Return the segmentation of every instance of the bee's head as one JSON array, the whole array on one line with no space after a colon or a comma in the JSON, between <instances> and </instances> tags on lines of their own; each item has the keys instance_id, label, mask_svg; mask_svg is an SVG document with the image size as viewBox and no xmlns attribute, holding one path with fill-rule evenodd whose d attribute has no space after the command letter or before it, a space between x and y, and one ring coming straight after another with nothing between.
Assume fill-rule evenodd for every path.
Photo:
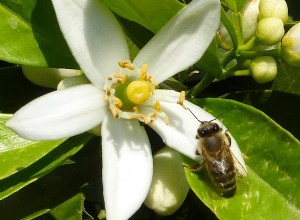
<instances>
[{"instance_id":1,"label":"bee's head","mask_svg":"<svg viewBox=\"0 0 300 220\"><path fill-rule=\"evenodd\" d=\"M198 137L207 137L212 135L220 131L220 128L218 124L210 121L202 121L197 131L198 135L200 136Z\"/></svg>"}]
</instances>

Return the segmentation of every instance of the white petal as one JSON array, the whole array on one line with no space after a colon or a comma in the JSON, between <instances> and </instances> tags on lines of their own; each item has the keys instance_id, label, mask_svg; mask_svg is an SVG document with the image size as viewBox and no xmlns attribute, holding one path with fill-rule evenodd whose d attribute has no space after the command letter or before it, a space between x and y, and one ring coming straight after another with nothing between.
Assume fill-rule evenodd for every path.
<instances>
[{"instance_id":1,"label":"white petal","mask_svg":"<svg viewBox=\"0 0 300 220\"><path fill-rule=\"evenodd\" d=\"M118 68L117 62L129 58L129 53L125 37L120 26L108 8L99 0L74 0L70 1L52 0L60 27L63 34L73 54L83 71L95 86L102 88L104 79L109 75L113 74Z\"/></svg>"},{"instance_id":2,"label":"white petal","mask_svg":"<svg viewBox=\"0 0 300 220\"><path fill-rule=\"evenodd\" d=\"M63 90L56 91L45 95L34 100L23 107L15 113L15 115L5 124L12 129L22 137L33 140L53 140L73 136L84 132L95 127L96 126L101 123L105 113L105 103L103 99L104 94L95 87L90 84L88 85L82 85Z\"/></svg>"},{"instance_id":3,"label":"white petal","mask_svg":"<svg viewBox=\"0 0 300 220\"><path fill-rule=\"evenodd\" d=\"M196 138L198 128L200 124L194 116L190 112L179 105L173 102L160 101L160 105L163 112L167 114L169 118L169 125L166 124L163 118L158 118L155 122L155 126L151 126L162 138L167 145L175 149L189 157L195 160L199 160L199 157L195 153L197 148L198 142ZM209 121L216 118L210 114L199 107L185 100L184 104L196 115L199 120L204 121ZM244 175L246 170L246 166L244 161L240 150L237 143L234 138L230 134L231 138L231 145L230 149L233 154L238 161L242 165L242 169L237 171L242 175ZM168 90L156 90L156 96L159 97L160 93L167 97ZM223 130L224 132L228 129L218 120L214 120ZM175 92L170 90L170 97L174 99ZM165 97L164 100L168 100ZM179 98L179 92L178 95Z\"/></svg>"},{"instance_id":4,"label":"white petal","mask_svg":"<svg viewBox=\"0 0 300 220\"><path fill-rule=\"evenodd\" d=\"M169 124L167 125L164 120L164 118L158 117L155 121L155 125L151 127L160 135L163 140L165 144L173 148L192 159L197 160L201 159L196 155L196 151L198 143L198 140L196 139L197 129L199 126L199 122L186 110L185 110L179 105L175 103L160 101L160 106L163 112L167 114L169 118Z\"/></svg>"},{"instance_id":5,"label":"white petal","mask_svg":"<svg viewBox=\"0 0 300 220\"><path fill-rule=\"evenodd\" d=\"M103 180L103 188L107 220L112 220L127 219L137 211L142 204L146 197L151 184L153 168L150 144L146 133L144 129L137 120L131 120L121 119L115 120L109 114L104 119L102 125L102 134Z\"/></svg>"},{"instance_id":6,"label":"white petal","mask_svg":"<svg viewBox=\"0 0 300 220\"><path fill-rule=\"evenodd\" d=\"M220 2L217 0L195 0L186 6L164 26L152 40L148 42L146 46L141 50L134 61L135 65L140 66L146 62L148 65L148 71L155 81L159 83L173 75L185 69L198 61L205 51L214 37L219 26L220 14Z\"/></svg>"}]
</instances>

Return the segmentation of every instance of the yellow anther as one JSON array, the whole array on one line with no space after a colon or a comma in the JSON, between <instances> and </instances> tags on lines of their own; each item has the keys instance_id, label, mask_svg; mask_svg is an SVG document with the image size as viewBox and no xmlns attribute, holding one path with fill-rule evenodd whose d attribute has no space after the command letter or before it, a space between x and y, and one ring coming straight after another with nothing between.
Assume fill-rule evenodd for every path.
<instances>
[{"instance_id":1,"label":"yellow anther","mask_svg":"<svg viewBox=\"0 0 300 220\"><path fill-rule=\"evenodd\" d=\"M143 64L141 68L140 75L140 80L145 81L147 81L151 83L152 85L157 86L159 85L152 79L152 77L147 74L148 68L148 64Z\"/></svg>"},{"instance_id":2,"label":"yellow anther","mask_svg":"<svg viewBox=\"0 0 300 220\"><path fill-rule=\"evenodd\" d=\"M156 87L157 85L158 87L158 83L157 83L153 80L151 76L148 78L148 80L152 85Z\"/></svg>"},{"instance_id":3,"label":"yellow anther","mask_svg":"<svg viewBox=\"0 0 300 220\"><path fill-rule=\"evenodd\" d=\"M120 114L119 113L120 109L117 107L112 105L109 107L112 113L114 118L116 119L120 118Z\"/></svg>"},{"instance_id":4,"label":"yellow anther","mask_svg":"<svg viewBox=\"0 0 300 220\"><path fill-rule=\"evenodd\" d=\"M139 104L143 103L149 99L151 91L151 87L150 86L147 82L143 81L132 81L128 86L126 92L127 92L127 96L130 101L135 104Z\"/></svg>"},{"instance_id":5,"label":"yellow anther","mask_svg":"<svg viewBox=\"0 0 300 220\"><path fill-rule=\"evenodd\" d=\"M157 101L154 102L154 107L157 112L161 112L160 103Z\"/></svg>"},{"instance_id":6,"label":"yellow anther","mask_svg":"<svg viewBox=\"0 0 300 220\"><path fill-rule=\"evenodd\" d=\"M148 64L143 64L141 68L140 75L140 80L147 81L147 76Z\"/></svg>"},{"instance_id":7,"label":"yellow anther","mask_svg":"<svg viewBox=\"0 0 300 220\"><path fill-rule=\"evenodd\" d=\"M121 68L126 68L132 70L134 70L134 65L132 64L130 60L126 60L122 61L119 61L118 64Z\"/></svg>"},{"instance_id":8,"label":"yellow anther","mask_svg":"<svg viewBox=\"0 0 300 220\"><path fill-rule=\"evenodd\" d=\"M128 77L128 75L121 74L119 73L115 73L113 76L117 79L117 83L123 83L127 81Z\"/></svg>"},{"instance_id":9,"label":"yellow anther","mask_svg":"<svg viewBox=\"0 0 300 220\"><path fill-rule=\"evenodd\" d=\"M150 123L149 122L149 121L145 115L141 114L132 114L130 117L130 119L137 119L145 123L146 124Z\"/></svg>"},{"instance_id":10,"label":"yellow anther","mask_svg":"<svg viewBox=\"0 0 300 220\"><path fill-rule=\"evenodd\" d=\"M114 96L113 101L116 107L120 109L123 105L122 101L120 101L122 100L116 97L115 98Z\"/></svg>"},{"instance_id":11,"label":"yellow anther","mask_svg":"<svg viewBox=\"0 0 300 220\"><path fill-rule=\"evenodd\" d=\"M106 93L104 97L104 99L106 102L111 94L111 88L106 88Z\"/></svg>"},{"instance_id":12,"label":"yellow anther","mask_svg":"<svg viewBox=\"0 0 300 220\"><path fill-rule=\"evenodd\" d=\"M183 91L180 93L179 100L178 99L177 104L181 105L186 111L187 107L184 105L183 101L184 103L185 97L185 91Z\"/></svg>"}]
</instances>

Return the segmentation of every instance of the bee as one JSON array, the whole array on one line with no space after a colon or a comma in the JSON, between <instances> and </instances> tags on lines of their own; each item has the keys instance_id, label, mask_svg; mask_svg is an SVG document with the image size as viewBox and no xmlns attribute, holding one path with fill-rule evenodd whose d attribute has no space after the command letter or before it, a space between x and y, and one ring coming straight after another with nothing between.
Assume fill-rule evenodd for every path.
<instances>
[{"instance_id":1,"label":"bee","mask_svg":"<svg viewBox=\"0 0 300 220\"><path fill-rule=\"evenodd\" d=\"M202 167L204 165L207 171L208 175L216 190L220 194L225 197L230 197L234 195L236 191L236 182L237 172L236 166L241 166L235 158L230 149L231 145L231 139L228 133L228 130L224 132L222 128L215 122L212 122L218 118L208 121L201 121L195 116L191 110L187 108L200 123L197 133L196 137L199 141L198 146L196 153L198 155L202 155L203 161L195 166L190 167L194 171L199 171Z\"/></svg>"}]
</instances>

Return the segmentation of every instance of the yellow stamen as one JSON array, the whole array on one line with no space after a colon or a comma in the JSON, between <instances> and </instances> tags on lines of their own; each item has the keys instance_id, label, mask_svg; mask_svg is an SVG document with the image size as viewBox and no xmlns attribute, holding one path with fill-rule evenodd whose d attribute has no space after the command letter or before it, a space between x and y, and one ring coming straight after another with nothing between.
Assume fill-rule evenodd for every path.
<instances>
[{"instance_id":1,"label":"yellow stamen","mask_svg":"<svg viewBox=\"0 0 300 220\"><path fill-rule=\"evenodd\" d=\"M140 80L145 81L146 81L148 66L148 64L143 64L141 68L140 75Z\"/></svg>"},{"instance_id":2,"label":"yellow stamen","mask_svg":"<svg viewBox=\"0 0 300 220\"><path fill-rule=\"evenodd\" d=\"M160 104L157 100L156 102L155 100L154 107L157 112L161 112Z\"/></svg>"},{"instance_id":3,"label":"yellow stamen","mask_svg":"<svg viewBox=\"0 0 300 220\"><path fill-rule=\"evenodd\" d=\"M120 101L122 100L116 97L114 97L113 100L114 104L115 102L116 107L120 109L123 105L122 101Z\"/></svg>"},{"instance_id":4,"label":"yellow stamen","mask_svg":"<svg viewBox=\"0 0 300 220\"><path fill-rule=\"evenodd\" d=\"M146 124L150 123L149 122L149 121L145 115L141 114L132 114L130 117L130 119L137 119L145 123Z\"/></svg>"},{"instance_id":5,"label":"yellow stamen","mask_svg":"<svg viewBox=\"0 0 300 220\"><path fill-rule=\"evenodd\" d=\"M112 105L109 107L112 113L114 118L116 119L120 118L120 114L119 113L120 109L117 107Z\"/></svg>"},{"instance_id":6,"label":"yellow stamen","mask_svg":"<svg viewBox=\"0 0 300 220\"><path fill-rule=\"evenodd\" d=\"M187 108L183 103L185 99L185 91L183 91L180 93L179 100L178 99L177 104L181 105L186 111Z\"/></svg>"},{"instance_id":7,"label":"yellow stamen","mask_svg":"<svg viewBox=\"0 0 300 220\"><path fill-rule=\"evenodd\" d=\"M121 74L119 73L115 73L113 76L116 78L118 83L123 83L127 81L128 77L128 75Z\"/></svg>"},{"instance_id":8,"label":"yellow stamen","mask_svg":"<svg viewBox=\"0 0 300 220\"><path fill-rule=\"evenodd\" d=\"M106 93L104 97L104 99L106 102L111 94L111 88L106 88Z\"/></svg>"},{"instance_id":9,"label":"yellow stamen","mask_svg":"<svg viewBox=\"0 0 300 220\"><path fill-rule=\"evenodd\" d=\"M126 68L132 70L134 70L134 65L132 64L130 60L126 60L122 61L119 61L118 64L121 68Z\"/></svg>"}]
</instances>

